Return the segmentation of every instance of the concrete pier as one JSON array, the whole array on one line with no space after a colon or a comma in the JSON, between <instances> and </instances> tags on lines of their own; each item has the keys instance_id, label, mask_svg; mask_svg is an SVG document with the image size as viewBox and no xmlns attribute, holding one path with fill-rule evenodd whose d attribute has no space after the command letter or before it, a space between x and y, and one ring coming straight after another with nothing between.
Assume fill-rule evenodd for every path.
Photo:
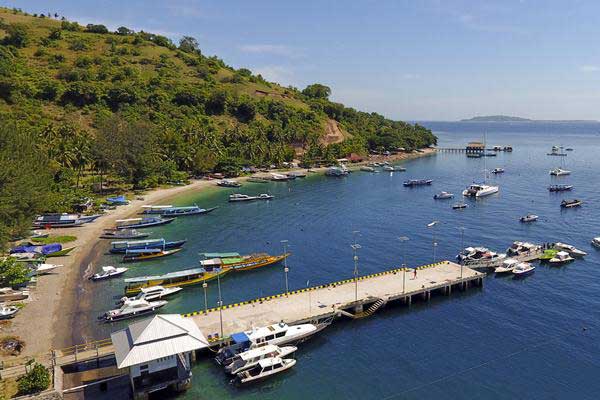
<instances>
[{"instance_id":1,"label":"concrete pier","mask_svg":"<svg viewBox=\"0 0 600 400\"><path fill-rule=\"evenodd\" d=\"M388 302L398 300L406 304L411 304L414 296L419 296L423 300L428 301L433 293L450 295L453 285L456 290L482 285L485 274L448 261L445 261L412 269L395 269L375 274L314 287L223 306L220 311L219 307L183 315L193 319L203 333L214 340L241 331L282 321L290 324L344 315L358 318L372 314Z\"/></svg>"}]
</instances>

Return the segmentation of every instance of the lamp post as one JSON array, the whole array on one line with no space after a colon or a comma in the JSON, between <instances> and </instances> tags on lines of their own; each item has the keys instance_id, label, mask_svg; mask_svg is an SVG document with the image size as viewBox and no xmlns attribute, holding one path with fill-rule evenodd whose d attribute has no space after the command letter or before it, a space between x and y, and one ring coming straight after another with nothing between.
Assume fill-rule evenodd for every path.
<instances>
[{"instance_id":1,"label":"lamp post","mask_svg":"<svg viewBox=\"0 0 600 400\"><path fill-rule=\"evenodd\" d=\"M219 310L221 337L220 335L221 339L223 339L223 333L224 335L223 328L223 322L222 309L222 305L223 305L221 292L220 277L220 270L217 274L218 290L218 294L219 302L218 300Z\"/></svg>"},{"instance_id":2,"label":"lamp post","mask_svg":"<svg viewBox=\"0 0 600 400\"><path fill-rule=\"evenodd\" d=\"M464 232L466 228L463 226L462 226L458 228L461 232L461 251L463 251L464 247ZM463 278L463 266L464 262L462 260L460 263L460 275L461 281Z\"/></svg>"},{"instance_id":3,"label":"lamp post","mask_svg":"<svg viewBox=\"0 0 600 400\"><path fill-rule=\"evenodd\" d=\"M436 220L426 225L430 228L432 229L432 238L433 258L433 263L435 263L436 259L436 250L437 244L435 238L435 226L440 222Z\"/></svg>"},{"instance_id":4,"label":"lamp post","mask_svg":"<svg viewBox=\"0 0 600 400\"><path fill-rule=\"evenodd\" d=\"M289 293L288 276L289 269L287 266L287 257L285 257L284 260L284 271L285 279L286 297ZM282 245L283 243L284 251L284 255L288 254L287 253L287 248L288 240L281 240Z\"/></svg>"},{"instance_id":5,"label":"lamp post","mask_svg":"<svg viewBox=\"0 0 600 400\"><path fill-rule=\"evenodd\" d=\"M205 281L202 285L202 286L204 290L205 309L205 314L207 314L207 289L208 285Z\"/></svg>"},{"instance_id":6,"label":"lamp post","mask_svg":"<svg viewBox=\"0 0 600 400\"><path fill-rule=\"evenodd\" d=\"M402 268L403 278L403 293L405 293L405 280L406 280L405 276L406 272L406 247L405 242L409 240L409 238L405 236L398 237L398 241L399 239L402 244L403 258Z\"/></svg>"},{"instance_id":7,"label":"lamp post","mask_svg":"<svg viewBox=\"0 0 600 400\"><path fill-rule=\"evenodd\" d=\"M354 270L355 292L355 301L359 300L358 299L358 272L359 274L358 267L358 262L359 258L357 254L358 249L362 248L361 247L358 243L355 243L350 246L353 250Z\"/></svg>"},{"instance_id":8,"label":"lamp post","mask_svg":"<svg viewBox=\"0 0 600 400\"><path fill-rule=\"evenodd\" d=\"M309 312L309 316L311 313L311 290L310 292L309 287L310 281L308 280L307 279L306 286L308 294Z\"/></svg>"}]
</instances>

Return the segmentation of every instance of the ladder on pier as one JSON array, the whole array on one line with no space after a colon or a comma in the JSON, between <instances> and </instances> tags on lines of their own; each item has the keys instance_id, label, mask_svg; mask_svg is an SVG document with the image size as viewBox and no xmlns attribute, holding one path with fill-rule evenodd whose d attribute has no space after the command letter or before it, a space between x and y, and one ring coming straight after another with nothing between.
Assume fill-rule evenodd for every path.
<instances>
[{"instance_id":1,"label":"ladder on pier","mask_svg":"<svg viewBox=\"0 0 600 400\"><path fill-rule=\"evenodd\" d=\"M351 314L352 318L356 319L365 318L370 316L376 312L379 309L384 306L387 302L386 300L379 298L365 310L361 312L355 314Z\"/></svg>"}]
</instances>

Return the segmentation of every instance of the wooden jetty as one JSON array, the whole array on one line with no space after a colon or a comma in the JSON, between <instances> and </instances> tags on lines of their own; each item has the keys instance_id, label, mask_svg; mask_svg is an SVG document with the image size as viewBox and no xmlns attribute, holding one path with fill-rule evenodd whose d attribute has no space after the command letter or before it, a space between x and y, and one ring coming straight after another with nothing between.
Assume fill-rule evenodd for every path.
<instances>
[{"instance_id":1,"label":"wooden jetty","mask_svg":"<svg viewBox=\"0 0 600 400\"><path fill-rule=\"evenodd\" d=\"M438 293L448 295L455 289L464 290L471 287L482 287L485 274L449 261L444 261L415 268L399 268L359 277L261 298L190 313L183 315L193 319L205 336L216 345L233 333L283 321L292 324L343 316L354 318L363 318L371 315L389 302L398 302L410 305L414 299L430 300L432 294ZM14 378L25 374L33 358L47 367L57 367L114 357L114 349L110 337L103 340L80 344L64 349L56 350L30 358L16 359L0 364L0 379ZM221 320L224 328L221 334Z\"/></svg>"}]
</instances>

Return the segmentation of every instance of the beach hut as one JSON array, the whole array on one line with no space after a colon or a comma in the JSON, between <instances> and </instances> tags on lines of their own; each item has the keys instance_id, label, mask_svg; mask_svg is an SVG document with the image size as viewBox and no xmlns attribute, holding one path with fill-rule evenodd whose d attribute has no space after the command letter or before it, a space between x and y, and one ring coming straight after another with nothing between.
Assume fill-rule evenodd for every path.
<instances>
[{"instance_id":1,"label":"beach hut","mask_svg":"<svg viewBox=\"0 0 600 400\"><path fill-rule=\"evenodd\" d=\"M117 331L110 335L115 349L116 364L119 369L128 369L134 399L146 399L148 394L169 387L177 391L183 391L191 386L191 364L195 358L195 351L208 347L208 341L191 318L185 318L178 314L162 314L130 325L125 329Z\"/></svg>"}]
</instances>

